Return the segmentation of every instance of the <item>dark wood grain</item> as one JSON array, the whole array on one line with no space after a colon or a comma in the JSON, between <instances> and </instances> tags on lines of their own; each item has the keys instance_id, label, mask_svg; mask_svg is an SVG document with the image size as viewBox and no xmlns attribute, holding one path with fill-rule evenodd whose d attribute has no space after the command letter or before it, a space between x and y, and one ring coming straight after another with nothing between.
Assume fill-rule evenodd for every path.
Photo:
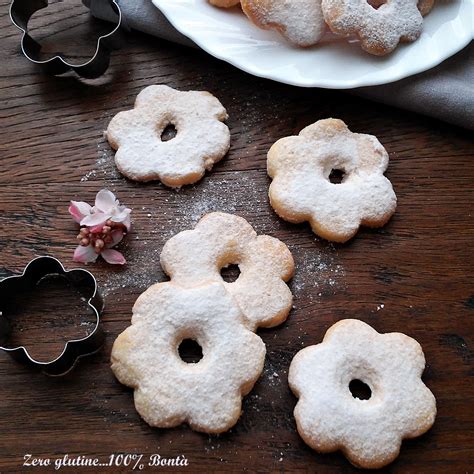
<instances>
[{"instance_id":1,"label":"dark wood grain","mask_svg":"<svg viewBox=\"0 0 474 474\"><path fill-rule=\"evenodd\" d=\"M66 212L70 198L92 201L99 188L108 187L133 210L134 230L122 248L130 264L121 270L99 263L90 268L97 276L107 303L102 323L108 337L101 353L84 360L67 378L53 379L31 372L0 353L0 472L21 471L25 453L54 459L65 454L97 456L104 462L111 453L156 453L171 457L184 453L190 461L189 472L247 471L252 472L350 472L354 470L341 454L319 455L307 447L297 434L292 413L296 400L287 386L287 371L294 354L303 347L320 342L329 325L343 318L360 318L382 332L401 331L417 339L423 346L428 364L423 378L438 400L438 416L434 427L424 436L404 443L400 456L388 469L393 472L472 472L474 468L473 318L474 164L472 134L424 117L365 101L343 92L299 89L251 77L205 54L134 33L125 48L113 55L111 68L103 78L85 83L70 75L59 78L45 77L19 54L19 32L8 22L8 1L0 0L1 69L0 74L0 276L19 272L34 255L52 254L71 268L77 228ZM294 308L284 326L259 332L268 347L264 374L244 402L244 412L238 424L228 433L217 437L197 434L185 426L169 430L151 429L134 410L132 391L117 382L109 368L109 355L114 338L129 325L133 302L151 283L166 280L159 264L159 254L168 237L193 226L203 213L215 210L234 212L246 218L259 233L267 233L285 241L294 254L298 270L291 286L295 296ZM363 230L348 245L333 245L315 238L307 225L290 225L277 218L267 202L266 152L273 142L321 118L333 116L345 120L353 131L375 134L392 156L388 173L400 200L396 215L382 230ZM163 83L179 89L208 90L221 99L228 111L233 144L229 155L197 185L174 192L157 183L142 185L123 179L114 168L113 154L101 134L117 111L130 108L137 93L147 85ZM15 336L46 354L53 353L62 334L60 320L41 323L41 310L33 322L22 321L23 331ZM57 27L65 36L84 20L82 8L61 1L70 9L65 19L60 8L43 12L36 25L46 28L45 39ZM69 36L68 47L68 54L85 57L91 47L90 36ZM65 324L75 318L72 303L63 317ZM69 468L68 472L95 471ZM67 298L49 301L53 306ZM77 330L83 329L77 317Z\"/></svg>"}]
</instances>

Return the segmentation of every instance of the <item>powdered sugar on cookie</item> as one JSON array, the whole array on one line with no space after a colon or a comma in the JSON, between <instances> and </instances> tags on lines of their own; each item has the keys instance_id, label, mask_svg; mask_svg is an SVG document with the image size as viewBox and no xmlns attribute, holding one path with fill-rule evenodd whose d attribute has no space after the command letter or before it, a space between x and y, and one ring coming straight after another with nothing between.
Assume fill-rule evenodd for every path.
<instances>
[{"instance_id":1,"label":"powdered sugar on cookie","mask_svg":"<svg viewBox=\"0 0 474 474\"><path fill-rule=\"evenodd\" d=\"M112 353L112 370L121 382L135 389L135 405L138 412L153 427L171 427L186 422L195 430L211 433L219 433L230 429L240 417L242 397L250 391L263 369L266 345L254 333L258 326L273 326L285 320L291 308L292 295L285 282L293 275L294 263L288 248L280 241L268 236L258 236L244 218L224 213L212 213L202 218L194 230L180 232L166 243L161 256L162 268L172 277L170 282L155 284L139 297L133 309L132 325L116 339ZM188 363L180 357L179 348L182 342L190 338L202 348L203 358L195 363ZM242 272L234 283L225 283L219 271L229 263L238 263Z\"/></svg>"},{"instance_id":2,"label":"powdered sugar on cookie","mask_svg":"<svg viewBox=\"0 0 474 474\"><path fill-rule=\"evenodd\" d=\"M292 294L285 282L293 276L294 262L290 252L284 243L272 237L263 235L259 236L245 219L234 215L216 212L205 216L200 220L195 229L182 232L170 239L164 246L160 260L164 270L175 284L188 287L213 282L222 282L221 269L231 264L237 264L241 270L237 280L231 283L224 283L225 287L235 298L242 310L247 326L254 331L258 327L271 327L282 323L287 317L292 305Z\"/></svg>"},{"instance_id":3,"label":"powdered sugar on cookie","mask_svg":"<svg viewBox=\"0 0 474 474\"><path fill-rule=\"evenodd\" d=\"M423 19L418 7L418 0L392 0L368 2L367 0L322 0L322 8L325 20L333 32L344 35L351 35L355 34L360 38L362 48L369 53L377 55L385 55L394 50L400 41L409 42L416 40L422 33ZM423 9L427 9L427 5L423 4Z\"/></svg>"},{"instance_id":4,"label":"powdered sugar on cookie","mask_svg":"<svg viewBox=\"0 0 474 474\"><path fill-rule=\"evenodd\" d=\"M273 179L269 191L270 203L279 216L290 222L297 223L309 221L314 232L325 239L344 243L355 235L360 225L375 227L383 226L390 218L396 209L396 197L390 182L383 174L387 168L389 160L387 152L374 136L352 133L342 121L334 119L327 119L318 121L302 130L299 135L281 139L272 146L268 154L267 168L269 176ZM330 177L333 170L339 170L343 175L342 183L337 184L331 182Z\"/></svg>"},{"instance_id":5,"label":"powdered sugar on cookie","mask_svg":"<svg viewBox=\"0 0 474 474\"><path fill-rule=\"evenodd\" d=\"M228 127L222 122L227 119L226 110L216 98L207 92L181 92L166 86L148 86L137 97L134 109L118 113L109 124L106 135L111 146L117 150L115 157L116 164L121 173L133 180L142 181L160 180L169 187L178 187L196 182L202 178L206 170L210 170L214 164L225 156L230 146L230 133ZM172 124L177 130L176 136L168 141L162 141L162 132Z\"/></svg>"},{"instance_id":6,"label":"powdered sugar on cookie","mask_svg":"<svg viewBox=\"0 0 474 474\"><path fill-rule=\"evenodd\" d=\"M136 409L148 424L155 427L168 428L186 422L195 430L210 433L219 433L230 429L237 421L241 413L242 397L250 391L263 370L265 354L265 346L261 339L243 326L240 310L222 284L218 283L189 289L181 288L171 283L161 283L153 286L140 296L134 306L132 324L115 341L112 352L112 369L120 382L135 389L134 397ZM203 358L196 363L186 363L180 356L178 350L181 343L187 339L195 340L202 348Z\"/></svg>"},{"instance_id":7,"label":"powdered sugar on cookie","mask_svg":"<svg viewBox=\"0 0 474 474\"><path fill-rule=\"evenodd\" d=\"M398 456L402 439L420 436L433 425L436 414L436 402L434 396L420 379L425 366L425 360L421 346L413 339L401 333L380 334L363 322L355 320L343 320L332 326L327 332L322 343L305 348L296 355L291 364L289 374L290 387L299 399L294 412L299 434L310 447L321 452L332 452L340 449L355 466L366 468L380 468L390 463ZM351 385L355 380L366 384L369 388L369 399L357 399L351 392Z\"/></svg>"},{"instance_id":8,"label":"powdered sugar on cookie","mask_svg":"<svg viewBox=\"0 0 474 474\"><path fill-rule=\"evenodd\" d=\"M326 27L321 8L321 0L300 0L296 2L289 0L242 0L241 3L243 11L255 24L264 29L273 29L278 31L292 43L298 46L306 47L314 45L321 39Z\"/></svg>"}]
</instances>

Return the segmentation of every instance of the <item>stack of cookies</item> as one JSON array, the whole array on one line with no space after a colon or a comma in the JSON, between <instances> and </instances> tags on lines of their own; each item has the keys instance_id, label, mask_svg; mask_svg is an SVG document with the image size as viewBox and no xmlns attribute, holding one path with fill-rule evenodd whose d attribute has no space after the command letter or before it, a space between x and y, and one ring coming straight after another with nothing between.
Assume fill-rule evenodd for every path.
<instances>
[{"instance_id":1,"label":"stack of cookies","mask_svg":"<svg viewBox=\"0 0 474 474\"><path fill-rule=\"evenodd\" d=\"M255 333L258 327L273 327L286 320L292 304L292 295L286 283L294 273L293 257L284 243L269 236L258 236L250 225L241 217L223 213L211 213L202 218L194 230L181 232L166 243L161 255L161 265L172 281L155 284L139 297L133 308L132 324L115 341L112 353L112 370L121 382L135 389L135 405L138 412L152 427L173 427L185 422L198 432L217 433L227 431L236 423L241 413L242 397L252 389L263 369L266 350L263 341ZM202 349L202 358L195 362L186 362L180 355L180 347L191 340ZM229 264L238 264L241 273L235 282L225 282L219 272Z\"/></svg>"}]
</instances>

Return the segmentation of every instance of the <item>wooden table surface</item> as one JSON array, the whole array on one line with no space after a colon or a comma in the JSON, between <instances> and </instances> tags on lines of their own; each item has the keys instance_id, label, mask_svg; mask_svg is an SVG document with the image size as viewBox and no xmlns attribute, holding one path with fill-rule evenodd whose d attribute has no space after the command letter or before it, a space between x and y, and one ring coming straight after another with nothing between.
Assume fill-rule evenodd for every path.
<instances>
[{"instance_id":1,"label":"wooden table surface","mask_svg":"<svg viewBox=\"0 0 474 474\"><path fill-rule=\"evenodd\" d=\"M439 411L434 427L420 438L404 442L399 458L388 468L393 472L472 472L474 468L473 317L474 163L472 133L416 114L372 103L344 92L299 89L252 77L205 54L139 34L130 35L127 47L113 55L111 68L105 76L95 81L81 82L72 75L52 78L41 73L19 54L19 31L8 22L8 1L0 0L1 71L0 98L0 277L19 272L32 257L50 253L71 269L77 227L67 213L69 199L92 201L100 188L110 188L132 211L134 230L122 247L128 261L126 268L116 268L101 262L88 267L97 276L107 306L102 318L107 342L99 354L83 360L70 375L57 380L32 372L0 353L0 472L22 471L26 453L41 459L86 456L106 462L112 453L157 454L167 458L185 454L189 462L188 472L248 471L253 472L351 472L355 470L340 453L321 455L308 448L297 434L292 413L296 400L287 386L288 364L301 348L320 342L327 328L343 318L361 318L380 332L402 331L420 341L428 363L423 378L436 397ZM244 402L242 417L231 431L218 437L199 434L184 426L166 430L150 428L135 412L131 390L118 383L108 366L111 347L115 337L129 325L133 302L152 283L166 280L158 259L164 243L177 232L190 228L208 211L224 211L244 216L259 233L278 237L290 247L296 262L296 274L291 284L295 305L285 325L259 332L267 346L266 370ZM307 225L291 225L280 220L270 208L267 197L266 152L278 138L296 133L303 127L326 116L342 118L353 131L377 135L392 157L387 174L398 195L398 210L388 225L381 230L363 230L347 245L332 245L315 237ZM113 114L131 107L138 92L150 84L165 84L183 90L208 90L220 98L228 111L233 145L227 157L199 183L176 192L156 183L143 185L126 180L115 170L112 152L102 134ZM67 338L85 334L90 326L90 316L84 312L83 302L60 285L50 284L46 291L18 302L14 341L25 343L37 357L55 356ZM54 31L61 31L54 39L66 50L85 57L94 47L86 12L74 2L57 2L38 16L34 25L48 46ZM87 472L95 469L69 468L66 472Z\"/></svg>"}]
</instances>

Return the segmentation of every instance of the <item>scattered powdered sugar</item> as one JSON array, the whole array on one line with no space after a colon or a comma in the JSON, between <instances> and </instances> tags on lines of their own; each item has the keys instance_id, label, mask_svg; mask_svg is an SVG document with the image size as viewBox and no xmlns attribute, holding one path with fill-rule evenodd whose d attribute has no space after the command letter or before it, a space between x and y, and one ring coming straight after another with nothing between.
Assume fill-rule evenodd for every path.
<instances>
[{"instance_id":1,"label":"scattered powdered sugar","mask_svg":"<svg viewBox=\"0 0 474 474\"><path fill-rule=\"evenodd\" d=\"M140 242L144 244L131 250L132 245L126 241L121 245L121 249L125 254L128 262L124 267L116 268L109 268L105 276L101 278L100 284L101 294L105 296L131 290L139 294L157 282L167 280L160 266L159 259L161 248L155 246L154 244L148 245L147 241Z\"/></svg>"},{"instance_id":2,"label":"scattered powdered sugar","mask_svg":"<svg viewBox=\"0 0 474 474\"><path fill-rule=\"evenodd\" d=\"M259 234L275 235L282 225L282 221L275 215L269 206L267 194L261 190L267 187L266 177L254 172L235 171L213 176L200 185L189 187L177 192L170 190L163 198L154 197L148 206L134 209L132 216L134 229L121 246L128 263L124 268L108 272L103 294L113 293L120 289L131 288L143 291L153 284L167 279L160 267L159 258L162 248L166 241L181 231L192 229L205 214L216 211L238 214L247 219ZM313 245L303 247L289 244L296 266L294 278L289 285L296 299L303 295L312 301L324 293L335 294L345 274L343 267L339 262L337 251L332 244L320 244L316 238ZM278 238L286 239L279 233ZM295 232L302 231L297 228Z\"/></svg>"},{"instance_id":3,"label":"scattered powdered sugar","mask_svg":"<svg viewBox=\"0 0 474 474\"><path fill-rule=\"evenodd\" d=\"M170 190L159 185L159 196L151 190L150 201L147 206L133 207L133 200L128 204L133 208L132 219L132 233L121 243L121 248L128 262L125 267L117 269L111 268L102 286L104 295L110 294L126 288L144 290L153 284L167 279L160 267L159 259L162 248L167 240L181 231L193 229L202 216L213 211L220 211L243 216L260 215L271 212L268 207L268 198L262 191L264 184L257 186L258 177L248 177L248 172L238 171L213 176L204 182L178 191ZM257 232L262 233L261 225ZM132 198L137 196L132 192Z\"/></svg>"},{"instance_id":4,"label":"scattered powdered sugar","mask_svg":"<svg viewBox=\"0 0 474 474\"><path fill-rule=\"evenodd\" d=\"M268 199L258 182L260 177L244 171L234 171L211 177L204 183L169 194L164 200L164 206L171 208L172 218L166 223L168 236L170 237L183 230L192 229L205 214L216 211L240 215L245 218L264 212L271 212L268 208ZM249 223L254 226L253 222Z\"/></svg>"},{"instance_id":5,"label":"scattered powdered sugar","mask_svg":"<svg viewBox=\"0 0 474 474\"><path fill-rule=\"evenodd\" d=\"M338 258L337 252L333 244L327 244L323 250L318 249L315 243L315 249L308 248L294 247L290 248L295 260L295 274L290 286L296 299L303 294L312 301L317 297L321 297L325 293L329 293L334 294L338 289L345 275L344 267L337 262Z\"/></svg>"},{"instance_id":6,"label":"scattered powdered sugar","mask_svg":"<svg viewBox=\"0 0 474 474\"><path fill-rule=\"evenodd\" d=\"M237 214L247 219L258 233L276 236L286 241L281 232L287 225L271 210L267 193L269 182L265 169L257 170L221 171L206 177L197 184L177 190L169 189L158 183L149 186L147 200L143 202L143 194L138 187L129 194L127 205L133 208L133 230L120 246L128 262L123 268L107 266L107 274L100 278L103 296L122 293L125 289L139 294L155 283L168 280L159 263L160 253L166 241L181 231L192 229L205 214L216 211ZM324 294L336 292L344 277L344 269L339 263L337 251L332 244L324 243L315 238L312 246L288 245L296 263L295 276L289 284L296 300L303 295L313 301ZM115 167L113 150L102 136L97 145L98 155L94 169L85 174L81 180L100 179L112 190L117 187L117 180L124 180ZM301 228L295 228L294 232L301 232ZM133 201L143 204L138 207Z\"/></svg>"},{"instance_id":7,"label":"scattered powdered sugar","mask_svg":"<svg viewBox=\"0 0 474 474\"><path fill-rule=\"evenodd\" d=\"M90 170L83 175L80 181L85 182L96 179L104 179L108 180L117 179L121 177L115 165L114 158L114 152L104 137L101 137L97 143L97 157L94 169Z\"/></svg>"},{"instance_id":8,"label":"scattered powdered sugar","mask_svg":"<svg viewBox=\"0 0 474 474\"><path fill-rule=\"evenodd\" d=\"M263 374L263 378L266 380L265 384L271 387L274 387L282 385L282 381L280 375L277 371L279 367L273 363L271 358L267 357L265 363Z\"/></svg>"},{"instance_id":9,"label":"scattered powdered sugar","mask_svg":"<svg viewBox=\"0 0 474 474\"><path fill-rule=\"evenodd\" d=\"M87 181L92 178L95 178L96 176L96 170L91 170L85 174L81 179L81 182L83 182Z\"/></svg>"}]
</instances>

